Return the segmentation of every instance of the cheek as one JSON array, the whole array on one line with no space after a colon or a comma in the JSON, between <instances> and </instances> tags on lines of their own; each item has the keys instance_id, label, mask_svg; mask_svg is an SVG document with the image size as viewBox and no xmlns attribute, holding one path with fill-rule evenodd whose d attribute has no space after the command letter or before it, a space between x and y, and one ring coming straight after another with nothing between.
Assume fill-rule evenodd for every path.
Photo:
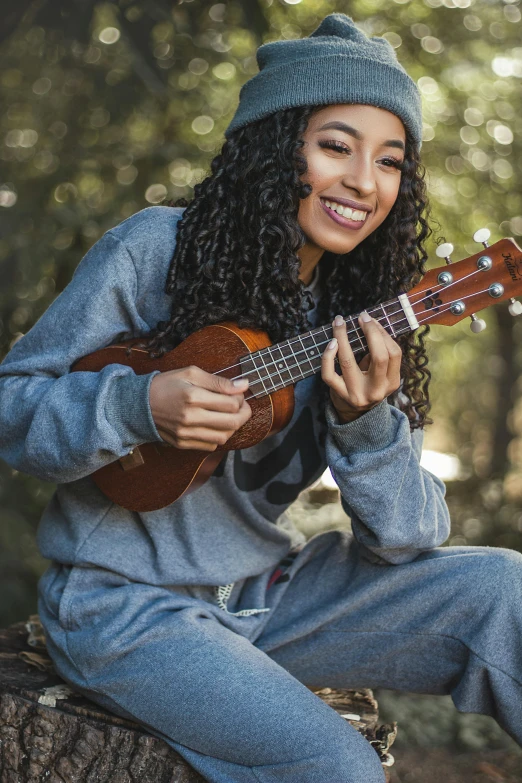
<instances>
[{"instance_id":1,"label":"cheek","mask_svg":"<svg viewBox=\"0 0 522 783\"><path fill-rule=\"evenodd\" d=\"M388 180L383 183L379 189L379 198L378 196L379 208L377 214L380 219L379 223L384 220L392 209L399 195L400 183L400 177L394 178L389 177Z\"/></svg>"},{"instance_id":2,"label":"cheek","mask_svg":"<svg viewBox=\"0 0 522 783\"><path fill-rule=\"evenodd\" d=\"M305 233L308 236L314 225L314 219L312 207L312 202L313 196L309 195L308 197L300 201L297 217L297 221L298 223Z\"/></svg>"},{"instance_id":3,"label":"cheek","mask_svg":"<svg viewBox=\"0 0 522 783\"><path fill-rule=\"evenodd\" d=\"M396 201L398 197L400 189L401 181L401 177L399 173L392 181L387 183L388 186L386 191L387 193L387 200L390 205L390 209ZM392 180L391 176L389 180Z\"/></svg>"},{"instance_id":4,"label":"cheek","mask_svg":"<svg viewBox=\"0 0 522 783\"><path fill-rule=\"evenodd\" d=\"M302 179L312 186L313 191L320 191L326 188L333 181L339 178L340 172L339 162L328 158L321 154L316 154L312 153L307 156L307 172Z\"/></svg>"}]
</instances>

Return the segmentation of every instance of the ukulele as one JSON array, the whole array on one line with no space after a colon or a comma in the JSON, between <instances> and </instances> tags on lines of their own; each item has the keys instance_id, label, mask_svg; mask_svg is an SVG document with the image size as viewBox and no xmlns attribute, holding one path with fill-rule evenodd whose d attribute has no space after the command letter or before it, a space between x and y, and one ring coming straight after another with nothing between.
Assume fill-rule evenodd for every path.
<instances>
[{"instance_id":1,"label":"ukulele","mask_svg":"<svg viewBox=\"0 0 522 783\"><path fill-rule=\"evenodd\" d=\"M96 484L112 501L129 510L144 512L160 509L201 486L212 474L227 451L248 448L284 428L290 421L294 408L293 384L320 371L322 354L332 337L332 325L322 326L272 345L266 332L255 329L242 329L232 322L221 322L195 331L179 345L158 359L151 359L146 349L131 347L136 338L103 348L80 359L71 367L72 371L99 371L108 364L115 363L132 367L137 375L159 370L163 372L195 365L206 371L232 379L246 376L250 382L245 397L252 409L252 416L222 445L213 452L179 449L164 442L146 443L135 447L130 453L95 471L91 476ZM489 230L481 229L473 237L485 247L481 251L458 262L428 271L420 283L404 294L367 310L394 337L412 331L424 324L454 325L469 315L472 319L471 330L476 333L485 328L485 323L472 312L486 308L498 301L510 299L510 312L514 315L522 314L522 304L513 298L522 294L522 251L513 239L506 238L488 246ZM356 314L345 318L349 342L356 356L367 353L367 345ZM446 243L437 248L436 254L450 264L453 245Z\"/></svg>"}]
</instances>

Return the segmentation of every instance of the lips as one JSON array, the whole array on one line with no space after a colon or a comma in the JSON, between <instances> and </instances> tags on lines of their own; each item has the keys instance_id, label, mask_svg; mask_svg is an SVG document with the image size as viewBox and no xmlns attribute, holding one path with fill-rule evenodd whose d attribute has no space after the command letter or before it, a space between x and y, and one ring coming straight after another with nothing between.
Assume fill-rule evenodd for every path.
<instances>
[{"instance_id":1,"label":"lips","mask_svg":"<svg viewBox=\"0 0 522 783\"><path fill-rule=\"evenodd\" d=\"M342 206L347 206L354 210L364 211L369 213L373 210L370 206L348 199L340 197L321 197L321 201L328 201L332 202L337 203Z\"/></svg>"},{"instance_id":2,"label":"lips","mask_svg":"<svg viewBox=\"0 0 522 783\"><path fill-rule=\"evenodd\" d=\"M338 213L326 206L322 199L319 200L322 208L328 216L331 219L339 225L351 230L359 230L367 223L368 213L364 221L355 221L340 215Z\"/></svg>"}]
</instances>

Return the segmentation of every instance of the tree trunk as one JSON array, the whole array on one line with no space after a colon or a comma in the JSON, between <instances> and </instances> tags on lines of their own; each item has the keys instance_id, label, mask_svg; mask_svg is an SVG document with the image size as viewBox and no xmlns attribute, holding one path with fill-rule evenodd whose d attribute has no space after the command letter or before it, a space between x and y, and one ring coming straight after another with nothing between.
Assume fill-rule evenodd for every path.
<instances>
[{"instance_id":1,"label":"tree trunk","mask_svg":"<svg viewBox=\"0 0 522 783\"><path fill-rule=\"evenodd\" d=\"M187 764L168 744L146 732L142 726L112 714L71 690L55 673L40 636L30 635L31 645L27 641L27 626L41 630L37 616L32 616L28 625L20 623L0 632L0 783L147 783L201 783L204 779ZM372 743L384 762L394 762L387 750L395 737L396 726L378 726L377 704L370 690L340 691L324 688L317 694L341 715L350 715L350 722Z\"/></svg>"}]
</instances>

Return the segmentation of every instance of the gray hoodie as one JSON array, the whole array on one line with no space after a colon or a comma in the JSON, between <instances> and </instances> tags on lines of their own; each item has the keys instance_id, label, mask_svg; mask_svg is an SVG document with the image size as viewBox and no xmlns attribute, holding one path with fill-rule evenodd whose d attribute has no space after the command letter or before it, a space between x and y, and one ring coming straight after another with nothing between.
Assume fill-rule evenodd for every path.
<instances>
[{"instance_id":1,"label":"gray hoodie","mask_svg":"<svg viewBox=\"0 0 522 783\"><path fill-rule=\"evenodd\" d=\"M152 417L149 400L149 385L156 372L138 376L127 366L111 364L98 373L69 371L77 359L119 340L144 335L170 315L170 298L163 290L175 244L177 224L184 210L153 206L139 212L106 233L83 258L69 284L28 333L16 343L0 366L0 457L16 469L58 485L42 516L37 538L42 556L66 564L95 564L135 580L157 585L224 585L271 569L289 552L291 536L275 523L282 513L329 465L341 492L343 507L352 519L353 530L367 556L377 562L404 563L445 541L450 528L443 483L419 465L423 431L410 432L407 416L385 401L353 422L340 425L331 402L326 405L327 427L321 424L319 413L320 374L304 379L295 385L295 411L284 430L245 450L230 452L203 487L160 510L138 514L114 504L100 491L89 475L144 442L161 441ZM320 282L315 278L310 289L317 303ZM313 326L316 308L308 312Z\"/></svg>"}]
</instances>

